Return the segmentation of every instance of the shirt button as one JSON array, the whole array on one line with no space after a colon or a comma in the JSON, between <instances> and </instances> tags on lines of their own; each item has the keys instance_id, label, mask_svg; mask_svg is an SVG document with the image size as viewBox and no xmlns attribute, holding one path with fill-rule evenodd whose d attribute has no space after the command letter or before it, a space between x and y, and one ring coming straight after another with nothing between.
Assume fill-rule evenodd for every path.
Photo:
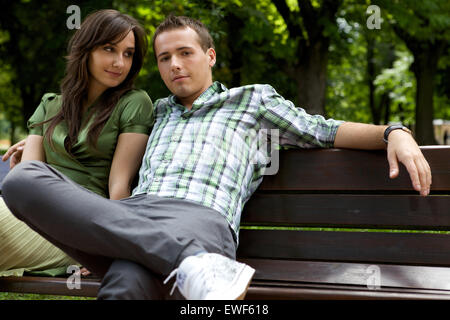
<instances>
[{"instance_id":1,"label":"shirt button","mask_svg":"<svg viewBox=\"0 0 450 320\"><path fill-rule=\"evenodd\" d=\"M155 177L154 180L155 182L159 182L160 180L160 178L159 177Z\"/></svg>"}]
</instances>

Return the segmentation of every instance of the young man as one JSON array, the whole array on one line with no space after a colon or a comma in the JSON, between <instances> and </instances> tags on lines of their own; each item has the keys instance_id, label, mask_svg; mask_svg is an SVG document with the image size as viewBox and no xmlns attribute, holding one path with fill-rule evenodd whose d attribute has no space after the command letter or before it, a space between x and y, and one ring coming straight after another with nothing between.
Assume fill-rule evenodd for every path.
<instances>
[{"instance_id":1,"label":"young man","mask_svg":"<svg viewBox=\"0 0 450 320\"><path fill-rule=\"evenodd\" d=\"M99 299L159 299L168 297L167 287L162 284L163 277L176 275L175 285L186 299L235 299L244 297L254 269L234 261L241 213L244 205L261 182L265 167L265 157L255 159L252 148L258 138L248 132L271 128L279 129L280 143L302 147L330 147L372 149L387 148L383 138L388 139L387 149L391 178L398 175L398 160L405 165L410 175L413 187L423 195L428 195L431 179L429 166L411 135L401 128L342 122L309 115L281 97L269 85L253 85L228 90L221 84L212 80L212 71L216 58L212 40L206 28L199 22L189 18L169 16L157 29L152 42L162 79L173 94L155 103L156 120L139 173L139 183L132 197L116 201L102 199L77 186L58 172L39 162L28 162L20 164L8 175L3 184L5 200L13 213L89 269L104 276L99 294Z\"/></svg>"}]
</instances>

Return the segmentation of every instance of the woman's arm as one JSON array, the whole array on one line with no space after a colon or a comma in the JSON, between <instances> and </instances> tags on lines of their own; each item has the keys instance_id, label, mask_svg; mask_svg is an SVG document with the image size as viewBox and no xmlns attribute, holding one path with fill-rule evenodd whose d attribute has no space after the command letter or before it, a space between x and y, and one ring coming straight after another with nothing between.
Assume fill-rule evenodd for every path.
<instances>
[{"instance_id":1,"label":"woman's arm","mask_svg":"<svg viewBox=\"0 0 450 320\"><path fill-rule=\"evenodd\" d=\"M45 162L46 159L43 145L43 141L44 137L43 136L35 135L29 135L26 140L21 160L23 161L30 160L39 160Z\"/></svg>"},{"instance_id":2,"label":"woman's arm","mask_svg":"<svg viewBox=\"0 0 450 320\"><path fill-rule=\"evenodd\" d=\"M109 179L109 194L111 200L116 200L131 196L131 184L140 166L148 139L149 136L145 134L135 133L123 133L119 135L115 152L113 157Z\"/></svg>"}]
</instances>

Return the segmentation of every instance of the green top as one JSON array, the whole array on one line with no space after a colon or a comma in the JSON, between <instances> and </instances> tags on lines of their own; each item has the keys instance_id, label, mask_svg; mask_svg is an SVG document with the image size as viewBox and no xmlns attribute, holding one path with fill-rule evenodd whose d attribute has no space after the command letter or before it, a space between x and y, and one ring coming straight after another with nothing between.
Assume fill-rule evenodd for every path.
<instances>
[{"instance_id":1,"label":"green top","mask_svg":"<svg viewBox=\"0 0 450 320\"><path fill-rule=\"evenodd\" d=\"M72 149L73 157L64 148L64 141L68 133L68 128L65 121L60 122L55 128L52 138L55 150L49 145L48 140L44 139L44 148L47 163L80 185L104 197L108 197L108 179L112 161L119 134L124 133L138 133L149 134L154 121L152 101L144 90L132 90L121 97L103 128L98 138L97 147L93 147L88 143L87 134L94 117L89 118L88 123L83 125L77 140ZM46 93L43 97L41 102L28 122L29 134L43 136L44 131L48 128L50 121L42 126L30 127L34 124L50 119L60 110L62 102L62 96L52 93ZM90 106L82 118L83 124L87 117L92 106Z\"/></svg>"}]
</instances>

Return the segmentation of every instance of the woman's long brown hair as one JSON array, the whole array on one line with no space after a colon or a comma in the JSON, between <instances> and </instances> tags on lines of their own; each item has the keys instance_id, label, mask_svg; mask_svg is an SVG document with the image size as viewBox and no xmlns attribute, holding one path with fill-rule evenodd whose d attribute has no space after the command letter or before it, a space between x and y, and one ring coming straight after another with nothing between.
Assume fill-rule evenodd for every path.
<instances>
[{"instance_id":1,"label":"woman's long brown hair","mask_svg":"<svg viewBox=\"0 0 450 320\"><path fill-rule=\"evenodd\" d=\"M81 26L75 33L69 43L66 70L65 76L61 83L62 106L60 111L52 118L39 124L50 122L49 126L44 135L54 150L54 146L51 138L55 128L61 121L66 121L68 128L68 135L64 143L66 150L70 153L81 129L83 103L87 98L89 82L88 60L91 51L102 45L109 43L114 44L124 39L129 32L133 31L135 39L135 49L131 68L125 80L116 87L109 88L101 95L92 112L95 116L88 132L88 142L95 147L99 135L102 129L122 95L134 88L134 82L143 64L144 57L147 51L147 40L145 31L138 21L128 15L109 9L95 12L86 17Z\"/></svg>"}]
</instances>

